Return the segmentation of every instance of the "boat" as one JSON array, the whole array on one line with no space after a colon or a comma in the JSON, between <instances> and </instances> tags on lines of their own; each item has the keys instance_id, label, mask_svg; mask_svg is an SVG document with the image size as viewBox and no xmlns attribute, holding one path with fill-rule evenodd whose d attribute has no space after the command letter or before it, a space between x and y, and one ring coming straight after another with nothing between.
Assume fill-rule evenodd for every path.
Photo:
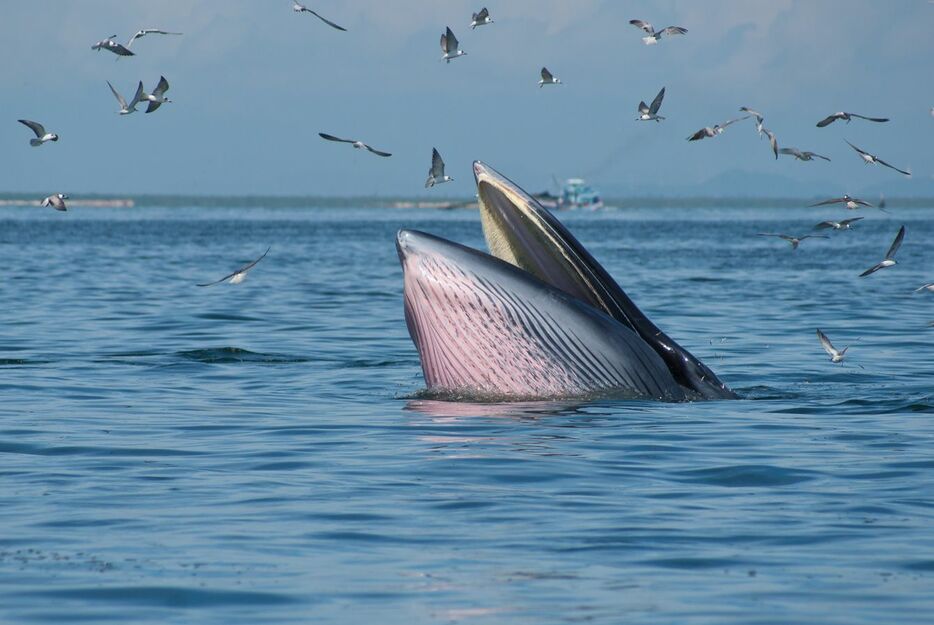
<instances>
[{"instance_id":1,"label":"boat","mask_svg":"<svg viewBox=\"0 0 934 625\"><path fill-rule=\"evenodd\" d=\"M580 178L568 178L560 188L560 192L557 196L547 191L535 195L536 199L546 208L564 210L600 210L604 205L600 193Z\"/></svg>"}]
</instances>

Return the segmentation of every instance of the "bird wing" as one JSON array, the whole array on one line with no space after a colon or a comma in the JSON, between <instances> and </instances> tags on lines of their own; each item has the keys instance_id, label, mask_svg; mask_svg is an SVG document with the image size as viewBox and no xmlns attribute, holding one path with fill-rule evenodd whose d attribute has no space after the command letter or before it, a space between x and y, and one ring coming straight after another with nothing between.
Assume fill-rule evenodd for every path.
<instances>
[{"instance_id":1,"label":"bird wing","mask_svg":"<svg viewBox=\"0 0 934 625\"><path fill-rule=\"evenodd\" d=\"M637 19L629 20L629 23L639 28L652 36L655 32L654 28L651 23L641 20Z\"/></svg>"},{"instance_id":2,"label":"bird wing","mask_svg":"<svg viewBox=\"0 0 934 625\"><path fill-rule=\"evenodd\" d=\"M810 207L814 207L833 204L844 202L844 198L836 198L832 199L825 200L808 206Z\"/></svg>"},{"instance_id":3,"label":"bird wing","mask_svg":"<svg viewBox=\"0 0 934 625\"><path fill-rule=\"evenodd\" d=\"M789 239L790 238L786 235L775 233L757 233L757 236L772 237L777 237L785 239Z\"/></svg>"},{"instance_id":4,"label":"bird wing","mask_svg":"<svg viewBox=\"0 0 934 625\"><path fill-rule=\"evenodd\" d=\"M886 254L885 259L894 259L894 256L900 247L903 241L905 235L906 229L904 225L902 225L895 238L887 253Z\"/></svg>"},{"instance_id":5,"label":"bird wing","mask_svg":"<svg viewBox=\"0 0 934 625\"><path fill-rule=\"evenodd\" d=\"M132 56L135 54L126 47L121 44L114 41L110 40L108 44L108 49L117 54L121 56Z\"/></svg>"},{"instance_id":6,"label":"bird wing","mask_svg":"<svg viewBox=\"0 0 934 625\"><path fill-rule=\"evenodd\" d=\"M655 115L658 111L661 105L664 98L665 92L665 87L663 87L654 99L651 104L649 108L649 114Z\"/></svg>"},{"instance_id":7,"label":"bird wing","mask_svg":"<svg viewBox=\"0 0 934 625\"><path fill-rule=\"evenodd\" d=\"M153 101L149 101L148 108L147 106L146 114L151 113L158 109L161 105L162 104L161 102Z\"/></svg>"},{"instance_id":8,"label":"bird wing","mask_svg":"<svg viewBox=\"0 0 934 625\"><path fill-rule=\"evenodd\" d=\"M869 275L883 268L883 267L882 263L880 263L867 270L860 274L859 277L864 277Z\"/></svg>"},{"instance_id":9,"label":"bird wing","mask_svg":"<svg viewBox=\"0 0 934 625\"><path fill-rule=\"evenodd\" d=\"M343 139L326 133L318 132L320 137L326 140L338 142L350 143L354 143L356 140L348 139Z\"/></svg>"},{"instance_id":10,"label":"bird wing","mask_svg":"<svg viewBox=\"0 0 934 625\"><path fill-rule=\"evenodd\" d=\"M445 38L447 46L446 51L451 52L456 52L459 46L459 43L456 37L450 27L446 27L446 31Z\"/></svg>"},{"instance_id":11,"label":"bird wing","mask_svg":"<svg viewBox=\"0 0 934 625\"><path fill-rule=\"evenodd\" d=\"M687 29L679 26L669 26L660 31L662 35L663 34L671 36L672 35L683 35L687 33Z\"/></svg>"},{"instance_id":12,"label":"bird wing","mask_svg":"<svg viewBox=\"0 0 934 625\"><path fill-rule=\"evenodd\" d=\"M909 171L902 170L892 165L877 157L875 159L878 163L890 168L903 174L910 177L912 175Z\"/></svg>"},{"instance_id":13,"label":"bird wing","mask_svg":"<svg viewBox=\"0 0 934 625\"><path fill-rule=\"evenodd\" d=\"M796 148L782 148L778 151L782 154L788 154L797 157L803 156L801 151Z\"/></svg>"},{"instance_id":14,"label":"bird wing","mask_svg":"<svg viewBox=\"0 0 934 625\"><path fill-rule=\"evenodd\" d=\"M554 77L551 73L547 68L543 67L541 71L541 78L546 82L552 82Z\"/></svg>"},{"instance_id":15,"label":"bird wing","mask_svg":"<svg viewBox=\"0 0 934 625\"><path fill-rule=\"evenodd\" d=\"M926 289L930 289L934 288L934 283L927 283L916 289L915 288L915 292L919 292Z\"/></svg>"},{"instance_id":16,"label":"bird wing","mask_svg":"<svg viewBox=\"0 0 934 625\"><path fill-rule=\"evenodd\" d=\"M267 255L271 248L271 245L260 257L246 264L220 279L212 282L197 284L200 287L205 287L215 285L228 280L237 275L248 271L259 262Z\"/></svg>"},{"instance_id":17,"label":"bird wing","mask_svg":"<svg viewBox=\"0 0 934 625\"><path fill-rule=\"evenodd\" d=\"M137 90L132 101L129 106L129 108L132 108L142 101L144 93L144 90L142 81L139 81Z\"/></svg>"},{"instance_id":18,"label":"bird wing","mask_svg":"<svg viewBox=\"0 0 934 625\"><path fill-rule=\"evenodd\" d=\"M825 127L829 125L838 119L842 118L841 114L835 113L823 119L816 124L817 127Z\"/></svg>"},{"instance_id":19,"label":"bird wing","mask_svg":"<svg viewBox=\"0 0 934 625\"><path fill-rule=\"evenodd\" d=\"M827 336L819 329L817 329L817 335L819 340L822 347L828 355L832 356L836 356L838 353Z\"/></svg>"},{"instance_id":20,"label":"bird wing","mask_svg":"<svg viewBox=\"0 0 934 625\"><path fill-rule=\"evenodd\" d=\"M725 128L732 124L749 118L751 116L747 115L742 117L733 119L730 120L721 124L720 125L721 128Z\"/></svg>"},{"instance_id":21,"label":"bird wing","mask_svg":"<svg viewBox=\"0 0 934 625\"><path fill-rule=\"evenodd\" d=\"M130 39L127 44L127 48L129 48L137 38L144 36L146 33L144 29L142 29L136 32Z\"/></svg>"},{"instance_id":22,"label":"bird wing","mask_svg":"<svg viewBox=\"0 0 934 625\"><path fill-rule=\"evenodd\" d=\"M778 154L779 154L777 141L776 137L774 133L767 129L763 128L763 132L769 137L770 145L776 159L778 159Z\"/></svg>"},{"instance_id":23,"label":"bird wing","mask_svg":"<svg viewBox=\"0 0 934 625\"><path fill-rule=\"evenodd\" d=\"M435 147L433 148L432 155L432 161L430 173L432 177L443 178L445 164L440 154Z\"/></svg>"},{"instance_id":24,"label":"bird wing","mask_svg":"<svg viewBox=\"0 0 934 625\"><path fill-rule=\"evenodd\" d=\"M312 10L306 10L310 13L315 16L328 25L338 30L346 32L347 29L342 27L335 23L323 17L319 14Z\"/></svg>"},{"instance_id":25,"label":"bird wing","mask_svg":"<svg viewBox=\"0 0 934 625\"><path fill-rule=\"evenodd\" d=\"M813 152L808 151L803 154L807 155L811 157L815 157L820 158L829 162L831 159L827 157Z\"/></svg>"},{"instance_id":26,"label":"bird wing","mask_svg":"<svg viewBox=\"0 0 934 625\"><path fill-rule=\"evenodd\" d=\"M690 141L694 141L702 139L709 135L707 134L708 128L706 127L699 130L687 139Z\"/></svg>"},{"instance_id":27,"label":"bird wing","mask_svg":"<svg viewBox=\"0 0 934 625\"><path fill-rule=\"evenodd\" d=\"M809 238L825 238L825 239L829 238L828 236L824 235L806 235L799 237L799 240L802 241Z\"/></svg>"},{"instance_id":28,"label":"bird wing","mask_svg":"<svg viewBox=\"0 0 934 625\"><path fill-rule=\"evenodd\" d=\"M757 111L749 108L745 106L739 108L740 112L744 112L757 117L757 119L762 119L763 115Z\"/></svg>"},{"instance_id":29,"label":"bird wing","mask_svg":"<svg viewBox=\"0 0 934 625\"><path fill-rule=\"evenodd\" d=\"M446 34L442 34L440 41L440 45L444 53L447 54L448 52L447 34L445 33Z\"/></svg>"},{"instance_id":30,"label":"bird wing","mask_svg":"<svg viewBox=\"0 0 934 625\"><path fill-rule=\"evenodd\" d=\"M379 156L386 157L390 157L391 153L384 152L373 148L371 146L364 144L364 147L369 151Z\"/></svg>"},{"instance_id":31,"label":"bird wing","mask_svg":"<svg viewBox=\"0 0 934 625\"><path fill-rule=\"evenodd\" d=\"M116 99L117 99L122 109L127 109L128 105L122 95L118 93L109 81L106 81Z\"/></svg>"},{"instance_id":32,"label":"bird wing","mask_svg":"<svg viewBox=\"0 0 934 625\"><path fill-rule=\"evenodd\" d=\"M156 88L154 89L153 94L161 98L168 89L169 91L169 85L168 81L163 77L165 76L160 76L160 79L158 83Z\"/></svg>"},{"instance_id":33,"label":"bird wing","mask_svg":"<svg viewBox=\"0 0 934 625\"><path fill-rule=\"evenodd\" d=\"M887 118L879 118L869 117L853 113L849 113L850 117L855 117L874 122L887 122L890 120Z\"/></svg>"},{"instance_id":34,"label":"bird wing","mask_svg":"<svg viewBox=\"0 0 934 625\"><path fill-rule=\"evenodd\" d=\"M37 138L41 139L47 133L43 125L33 121L22 119L17 120L28 127L36 134Z\"/></svg>"},{"instance_id":35,"label":"bird wing","mask_svg":"<svg viewBox=\"0 0 934 625\"><path fill-rule=\"evenodd\" d=\"M644 101L640 101L639 105L638 106L638 111L642 114L646 114L646 115L650 113L650 110L648 105L646 105Z\"/></svg>"},{"instance_id":36,"label":"bird wing","mask_svg":"<svg viewBox=\"0 0 934 625\"><path fill-rule=\"evenodd\" d=\"M489 17L489 13L488 9L485 7L480 10L480 12L475 15L475 19L481 21L482 21Z\"/></svg>"},{"instance_id":37,"label":"bird wing","mask_svg":"<svg viewBox=\"0 0 934 625\"><path fill-rule=\"evenodd\" d=\"M845 139L845 142L852 148L859 153L863 155L869 156L875 159L875 157L867 152L857 147Z\"/></svg>"},{"instance_id":38,"label":"bird wing","mask_svg":"<svg viewBox=\"0 0 934 625\"><path fill-rule=\"evenodd\" d=\"M824 229L833 228L838 225L841 225L836 222L830 221L822 221L815 226L815 229Z\"/></svg>"},{"instance_id":39,"label":"bird wing","mask_svg":"<svg viewBox=\"0 0 934 625\"><path fill-rule=\"evenodd\" d=\"M855 222L863 219L863 217L854 217L856 218L851 218L842 220L840 223L843 226L848 225Z\"/></svg>"}]
</instances>

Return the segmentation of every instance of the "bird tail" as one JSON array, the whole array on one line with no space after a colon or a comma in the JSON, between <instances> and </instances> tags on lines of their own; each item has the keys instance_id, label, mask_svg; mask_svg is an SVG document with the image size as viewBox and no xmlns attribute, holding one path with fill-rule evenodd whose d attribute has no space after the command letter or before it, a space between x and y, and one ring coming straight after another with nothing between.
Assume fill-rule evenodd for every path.
<instances>
[{"instance_id":1,"label":"bird tail","mask_svg":"<svg viewBox=\"0 0 934 625\"><path fill-rule=\"evenodd\" d=\"M37 138L32 138L29 142L31 146L36 147L41 146L43 142Z\"/></svg>"}]
</instances>

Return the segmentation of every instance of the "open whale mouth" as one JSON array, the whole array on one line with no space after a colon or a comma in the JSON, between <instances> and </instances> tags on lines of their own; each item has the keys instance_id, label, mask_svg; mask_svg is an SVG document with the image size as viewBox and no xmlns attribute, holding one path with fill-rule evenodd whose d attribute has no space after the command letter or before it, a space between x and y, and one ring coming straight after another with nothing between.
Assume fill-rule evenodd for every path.
<instances>
[{"instance_id":1,"label":"open whale mouth","mask_svg":"<svg viewBox=\"0 0 934 625\"><path fill-rule=\"evenodd\" d=\"M664 361L671 374L680 385L708 399L738 397L708 367L669 337L650 321L606 271L559 221L535 199L517 185L488 166L478 161L473 165L477 185L483 231L491 254L528 272L545 282L591 305L637 333Z\"/></svg>"}]
</instances>

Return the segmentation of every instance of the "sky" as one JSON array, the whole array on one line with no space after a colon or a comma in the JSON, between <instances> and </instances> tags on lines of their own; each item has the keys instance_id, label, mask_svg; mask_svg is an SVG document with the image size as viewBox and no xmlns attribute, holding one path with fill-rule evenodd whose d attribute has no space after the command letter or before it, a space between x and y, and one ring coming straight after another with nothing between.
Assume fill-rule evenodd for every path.
<instances>
[{"instance_id":1,"label":"sky","mask_svg":"<svg viewBox=\"0 0 934 625\"><path fill-rule=\"evenodd\" d=\"M4 0L0 37L0 192L146 194L371 196L400 195L429 199L473 194L471 161L483 160L531 191L547 189L553 177L585 176L608 195L710 195L780 191L788 196L884 189L891 195L934 195L934 78L934 4L924 0L887 2L848 0L659 0L487 0L494 24L471 31L467 24L483 0L306 0L309 7L349 29L339 33L310 15L292 13L290 0ZM760 110L781 144L828 155L833 162L775 160L748 120L715 139L689 143L685 139L697 129L736 117L741 105ZM119 115L107 79L129 100L139 79L151 91L162 74L169 80L171 102L152 114ZM134 43L135 57L121 59L89 46L115 32L122 41L143 26L184 32L180 37L151 35ZM688 28L688 34L645 47L632 19ZM455 181L429 190L423 189L433 146L440 150ZM886 125L857 121L816 129L815 122L839 110L892 118ZM650 101L663 85L667 90L660 124L634 121L639 100ZM318 131L363 140L394 155L386 159L319 139ZM888 169L865 167L843 138L914 174L909 180ZM30 148L30 131L16 119L35 119L61 135L59 143ZM453 29L467 55L448 64L441 62L440 37L446 25ZM543 64L566 84L538 89Z\"/></svg>"}]
</instances>

